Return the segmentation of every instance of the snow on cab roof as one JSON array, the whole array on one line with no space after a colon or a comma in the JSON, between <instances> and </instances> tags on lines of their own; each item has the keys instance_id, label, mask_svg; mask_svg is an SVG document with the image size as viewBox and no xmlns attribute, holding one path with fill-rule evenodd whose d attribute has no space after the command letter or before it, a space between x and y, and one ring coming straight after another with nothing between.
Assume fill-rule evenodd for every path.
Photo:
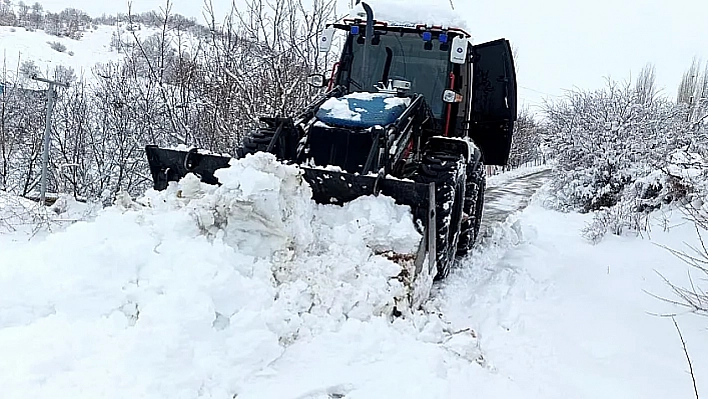
<instances>
[{"instance_id":1,"label":"snow on cab roof","mask_svg":"<svg viewBox=\"0 0 708 399\"><path fill-rule=\"evenodd\" d=\"M378 21L386 21L389 25L406 26L414 26L418 24L425 24L430 26L437 25L441 25L447 28L451 28L467 29L466 22L459 13L453 10L446 0L438 3L424 2L421 0L369 0L365 2L371 6L374 14L374 18ZM366 19L366 14L361 3L352 9L349 14L349 18L357 18Z\"/></svg>"}]
</instances>

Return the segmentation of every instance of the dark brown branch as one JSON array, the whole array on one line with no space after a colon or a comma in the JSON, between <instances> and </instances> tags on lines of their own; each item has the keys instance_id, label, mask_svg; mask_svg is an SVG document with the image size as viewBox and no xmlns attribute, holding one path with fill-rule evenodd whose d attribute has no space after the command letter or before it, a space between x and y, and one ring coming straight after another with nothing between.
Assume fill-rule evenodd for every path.
<instances>
[{"instance_id":1,"label":"dark brown branch","mask_svg":"<svg viewBox=\"0 0 708 399\"><path fill-rule=\"evenodd\" d=\"M699 396L694 372L690 358L685 341L683 337L679 326L674 317L671 318L676 328L682 344L684 353L686 357L689 366L690 374L692 379L695 397L697 399L699 399Z\"/></svg>"}]
</instances>

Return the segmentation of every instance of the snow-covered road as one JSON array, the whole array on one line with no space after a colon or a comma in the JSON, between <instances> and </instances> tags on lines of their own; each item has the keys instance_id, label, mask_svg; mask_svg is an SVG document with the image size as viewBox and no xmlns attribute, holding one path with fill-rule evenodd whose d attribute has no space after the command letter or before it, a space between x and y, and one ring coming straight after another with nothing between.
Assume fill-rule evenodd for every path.
<instances>
[{"instance_id":1,"label":"snow-covered road","mask_svg":"<svg viewBox=\"0 0 708 399\"><path fill-rule=\"evenodd\" d=\"M528 203L531 198L548 179L550 175L550 169L546 169L539 171L533 171L527 174L523 174L511 180L496 181L492 180L485 191L485 200L484 211L482 221L482 232L489 232L489 230L494 224L504 222L512 213L523 209Z\"/></svg>"}]
</instances>

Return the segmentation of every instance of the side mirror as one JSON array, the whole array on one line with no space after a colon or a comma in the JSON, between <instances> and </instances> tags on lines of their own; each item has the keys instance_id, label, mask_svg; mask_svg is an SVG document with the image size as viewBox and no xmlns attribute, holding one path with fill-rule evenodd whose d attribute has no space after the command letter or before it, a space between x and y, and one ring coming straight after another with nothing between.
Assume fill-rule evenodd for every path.
<instances>
[{"instance_id":1,"label":"side mirror","mask_svg":"<svg viewBox=\"0 0 708 399\"><path fill-rule=\"evenodd\" d=\"M318 45L319 51L325 53L329 51L331 47L334 33L335 33L335 29L332 27L327 27L323 32L320 38Z\"/></svg>"},{"instance_id":2,"label":"side mirror","mask_svg":"<svg viewBox=\"0 0 708 399\"><path fill-rule=\"evenodd\" d=\"M315 88L321 88L325 86L326 84L326 79L324 75L320 74L312 74L308 76L306 80L309 85Z\"/></svg>"},{"instance_id":3,"label":"side mirror","mask_svg":"<svg viewBox=\"0 0 708 399\"><path fill-rule=\"evenodd\" d=\"M443 102L448 103L458 103L462 102L463 98L463 96L450 89L448 89L443 92Z\"/></svg>"}]
</instances>

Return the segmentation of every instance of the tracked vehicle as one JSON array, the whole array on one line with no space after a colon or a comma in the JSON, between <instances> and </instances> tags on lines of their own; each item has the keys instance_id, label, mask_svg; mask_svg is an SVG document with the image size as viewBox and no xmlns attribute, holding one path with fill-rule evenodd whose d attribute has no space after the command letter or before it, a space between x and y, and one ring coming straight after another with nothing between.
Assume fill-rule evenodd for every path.
<instances>
[{"instance_id":1,"label":"tracked vehicle","mask_svg":"<svg viewBox=\"0 0 708 399\"><path fill-rule=\"evenodd\" d=\"M363 4L367 14L328 26L321 37L320 51L328 51L335 31L344 31L346 36L340 58L328 77L315 74L307 79L312 86L327 87L325 92L297 115L260 118L264 126L245 137L236 157L259 152L271 152L284 162L298 164L313 191L313 198L316 202L341 204L364 195L389 195L401 204L409 205L424 237L415 259L415 273L425 272L440 279L448 275L455 258L469 252L479 233L483 207L485 182L484 165L505 165L508 159L516 113L516 79L510 44L505 38L472 46L468 32L453 27L397 24L375 20L371 8ZM183 151L147 146L146 150L155 189L160 190L189 173L197 174L204 183L218 184L213 171L229 166L230 158L205 154L195 149Z\"/></svg>"}]
</instances>

